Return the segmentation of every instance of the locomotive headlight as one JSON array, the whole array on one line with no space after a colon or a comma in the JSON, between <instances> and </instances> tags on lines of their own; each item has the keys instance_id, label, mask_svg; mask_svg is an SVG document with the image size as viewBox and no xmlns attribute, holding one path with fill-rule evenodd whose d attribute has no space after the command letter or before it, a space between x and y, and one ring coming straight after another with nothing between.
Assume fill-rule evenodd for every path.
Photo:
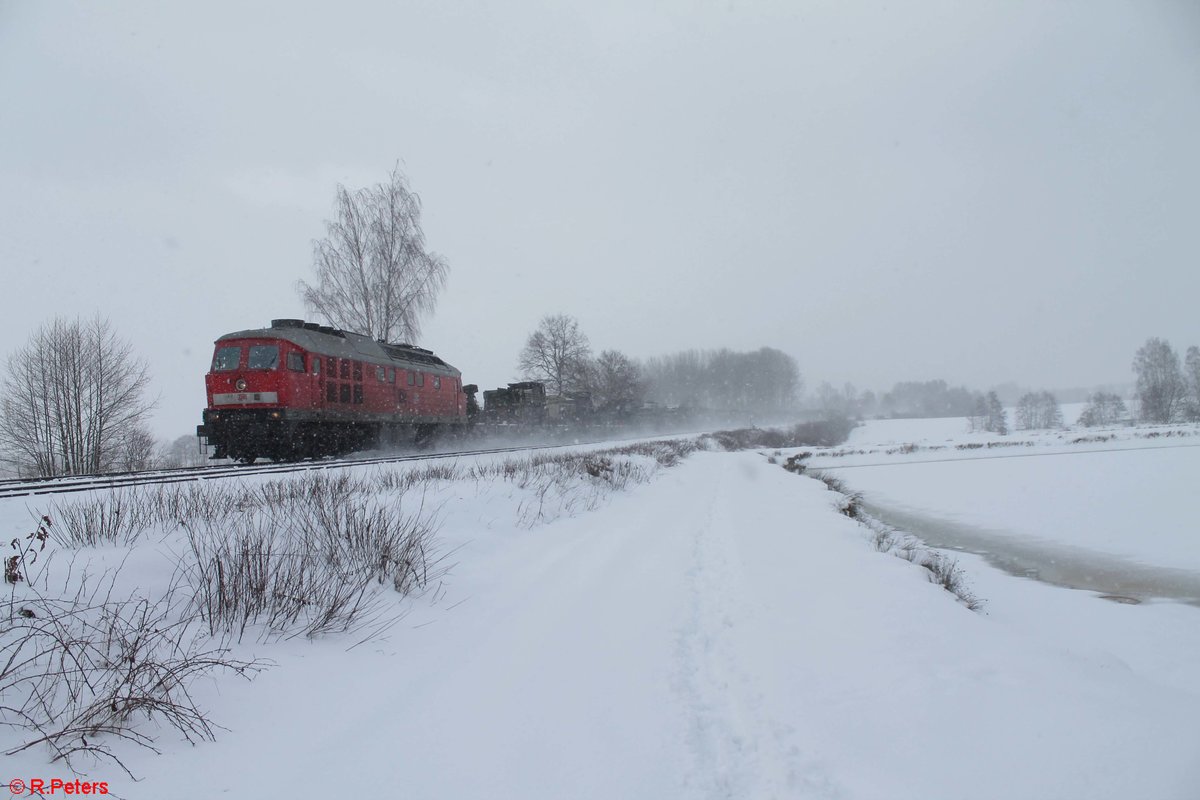
<instances>
[{"instance_id":1,"label":"locomotive headlight","mask_svg":"<svg viewBox=\"0 0 1200 800\"><path fill-rule=\"evenodd\" d=\"M282 413L278 411L270 412L270 417L274 419L278 419L282 418Z\"/></svg>"},{"instance_id":2,"label":"locomotive headlight","mask_svg":"<svg viewBox=\"0 0 1200 800\"><path fill-rule=\"evenodd\" d=\"M235 383L235 389L240 392L245 391L247 387L247 384L244 378L239 378Z\"/></svg>"}]
</instances>

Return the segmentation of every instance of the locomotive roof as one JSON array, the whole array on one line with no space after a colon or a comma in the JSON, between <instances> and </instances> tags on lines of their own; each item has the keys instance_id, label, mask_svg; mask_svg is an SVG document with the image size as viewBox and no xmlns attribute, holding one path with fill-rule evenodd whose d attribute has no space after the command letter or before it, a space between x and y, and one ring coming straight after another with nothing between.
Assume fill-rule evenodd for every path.
<instances>
[{"instance_id":1,"label":"locomotive roof","mask_svg":"<svg viewBox=\"0 0 1200 800\"><path fill-rule=\"evenodd\" d=\"M250 329L226 334L218 338L217 342L236 339L256 338L265 339L276 338L286 340L310 352L347 359L369 359L378 361L398 363L425 371L457 376L461 373L429 350L406 344L392 344L376 341L367 336L295 320L276 320L270 328Z\"/></svg>"}]
</instances>

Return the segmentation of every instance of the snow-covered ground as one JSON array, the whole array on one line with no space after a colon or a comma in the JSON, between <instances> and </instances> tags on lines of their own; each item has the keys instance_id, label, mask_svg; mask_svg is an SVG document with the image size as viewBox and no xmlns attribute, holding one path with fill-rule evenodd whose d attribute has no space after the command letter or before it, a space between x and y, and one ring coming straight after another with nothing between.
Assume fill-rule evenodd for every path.
<instances>
[{"instance_id":1,"label":"snow-covered ground","mask_svg":"<svg viewBox=\"0 0 1200 800\"><path fill-rule=\"evenodd\" d=\"M976 556L962 555L969 584L987 603L983 613L969 611L914 564L874 550L868 530L837 512L839 497L816 480L786 472L760 452L697 452L669 469L638 461L654 478L611 494L596 495L586 477L558 495L500 480L445 480L422 491L423 508L436 509L445 576L421 596L403 602L406 615L383 639L353 648L349 636L241 644L236 653L277 662L251 682L228 676L196 684L193 695L221 727L215 741L189 745L165 728L157 743L162 755L120 743L113 745L140 782L103 761L87 771L127 798L287 797L562 798L1194 798L1200 795L1200 608L1166 601L1127 606L1004 573ZM1073 529L1061 541L1122 557L1131 553L1178 554L1188 547L1184 532L1165 537L1152 548L1140 542L1146 526L1186 529L1188 513L1181 502L1149 506L1139 493L1174 487L1192 449L1176 449L1158 461L1142 450L1119 454L1160 479L1133 480L1117 463L1076 464L1107 454L843 469L839 476L867 496L947 518L980 507L969 523L1037 538L1054 526L1026 531L1039 514L958 498L987 492L970 470L1037 468L1028 480L1119 489L1122 519L1145 519L1138 529L1106 528L1100 545ZM930 457L931 453L883 454L906 440L899 425L858 428L848 446L863 454L823 457L827 464ZM126 568L138 576L169 572L178 552L167 539L145 536ZM0 779L67 776L38 748L3 759ZM3 538L22 534L40 510L11 500L0 509ZM960 432L923 436L944 457L1008 454L1009 449L959 451ZM1088 495L1059 492L1058 501L1092 523ZM1046 441L1044 451L1093 446ZM1058 525L1073 525L1069 509L1055 512ZM112 548L90 554L112 560L125 554ZM1131 432L1120 440L1144 446Z\"/></svg>"}]
</instances>

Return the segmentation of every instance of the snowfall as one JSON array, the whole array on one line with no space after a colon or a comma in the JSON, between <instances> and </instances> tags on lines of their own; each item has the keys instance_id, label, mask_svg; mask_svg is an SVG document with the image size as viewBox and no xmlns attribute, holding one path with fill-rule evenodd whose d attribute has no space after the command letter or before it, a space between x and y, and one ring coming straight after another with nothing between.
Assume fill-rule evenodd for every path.
<instances>
[{"instance_id":1,"label":"snowfall","mask_svg":"<svg viewBox=\"0 0 1200 800\"><path fill-rule=\"evenodd\" d=\"M253 680L218 672L195 682L190 694L216 726L214 739L188 743L168 726L135 717L130 723L153 735L158 753L120 740L110 745L136 780L108 759L76 761L75 768L125 798L656 798L1087 798L1200 798L1200 544L1194 488L1200 469L1200 429L1193 426L971 435L962 419L866 421L840 447L694 452L674 466L644 465L650 479L604 494L558 495L550 501L502 480L444 480L424 489L419 506L436 514L440 575L420 592L394 600L398 620L372 641L351 634L304 638L248 634L230 644L234 655L271 661ZM807 464L837 476L874 517L955 557L968 590L983 603L975 612L930 578L929 570L875 547L873 530L839 512L847 497L781 465L802 450ZM128 548L86 549L74 557L124 565L121 578L135 588L162 585L180 552L164 532L144 535ZM0 780L75 777L41 745L0 758ZM0 500L2 540L25 536L51 498ZM0 727L0 747L9 752L28 738L27 731ZM500 458L472 455L458 466Z\"/></svg>"}]
</instances>

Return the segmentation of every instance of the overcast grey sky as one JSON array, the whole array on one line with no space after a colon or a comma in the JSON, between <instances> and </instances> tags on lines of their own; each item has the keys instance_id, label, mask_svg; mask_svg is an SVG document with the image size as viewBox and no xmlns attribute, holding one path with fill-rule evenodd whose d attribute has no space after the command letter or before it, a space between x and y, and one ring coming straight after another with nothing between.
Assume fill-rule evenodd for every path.
<instances>
[{"instance_id":1,"label":"overcast grey sky","mask_svg":"<svg viewBox=\"0 0 1200 800\"><path fill-rule=\"evenodd\" d=\"M451 264L450 282L422 341L486 388L513 379L518 350L543 313L577 315L594 345L644 357L689 348L776 346L796 356L810 387L824 380L886 390L897 380L940 378L981 388L1011 380L1039 388L1127 381L1132 354L1147 336L1166 336L1180 349L1200 341L1200 4L1193 2L914 2L910 3L702 2L305 3L0 2L0 356L55 314L106 314L149 361L162 400L153 428L164 437L187 433L199 420L212 340L222 333L304 314L293 283L311 276L311 239L322 234L337 182L357 186L382 180L397 159L424 200L426 241Z\"/></svg>"}]
</instances>

